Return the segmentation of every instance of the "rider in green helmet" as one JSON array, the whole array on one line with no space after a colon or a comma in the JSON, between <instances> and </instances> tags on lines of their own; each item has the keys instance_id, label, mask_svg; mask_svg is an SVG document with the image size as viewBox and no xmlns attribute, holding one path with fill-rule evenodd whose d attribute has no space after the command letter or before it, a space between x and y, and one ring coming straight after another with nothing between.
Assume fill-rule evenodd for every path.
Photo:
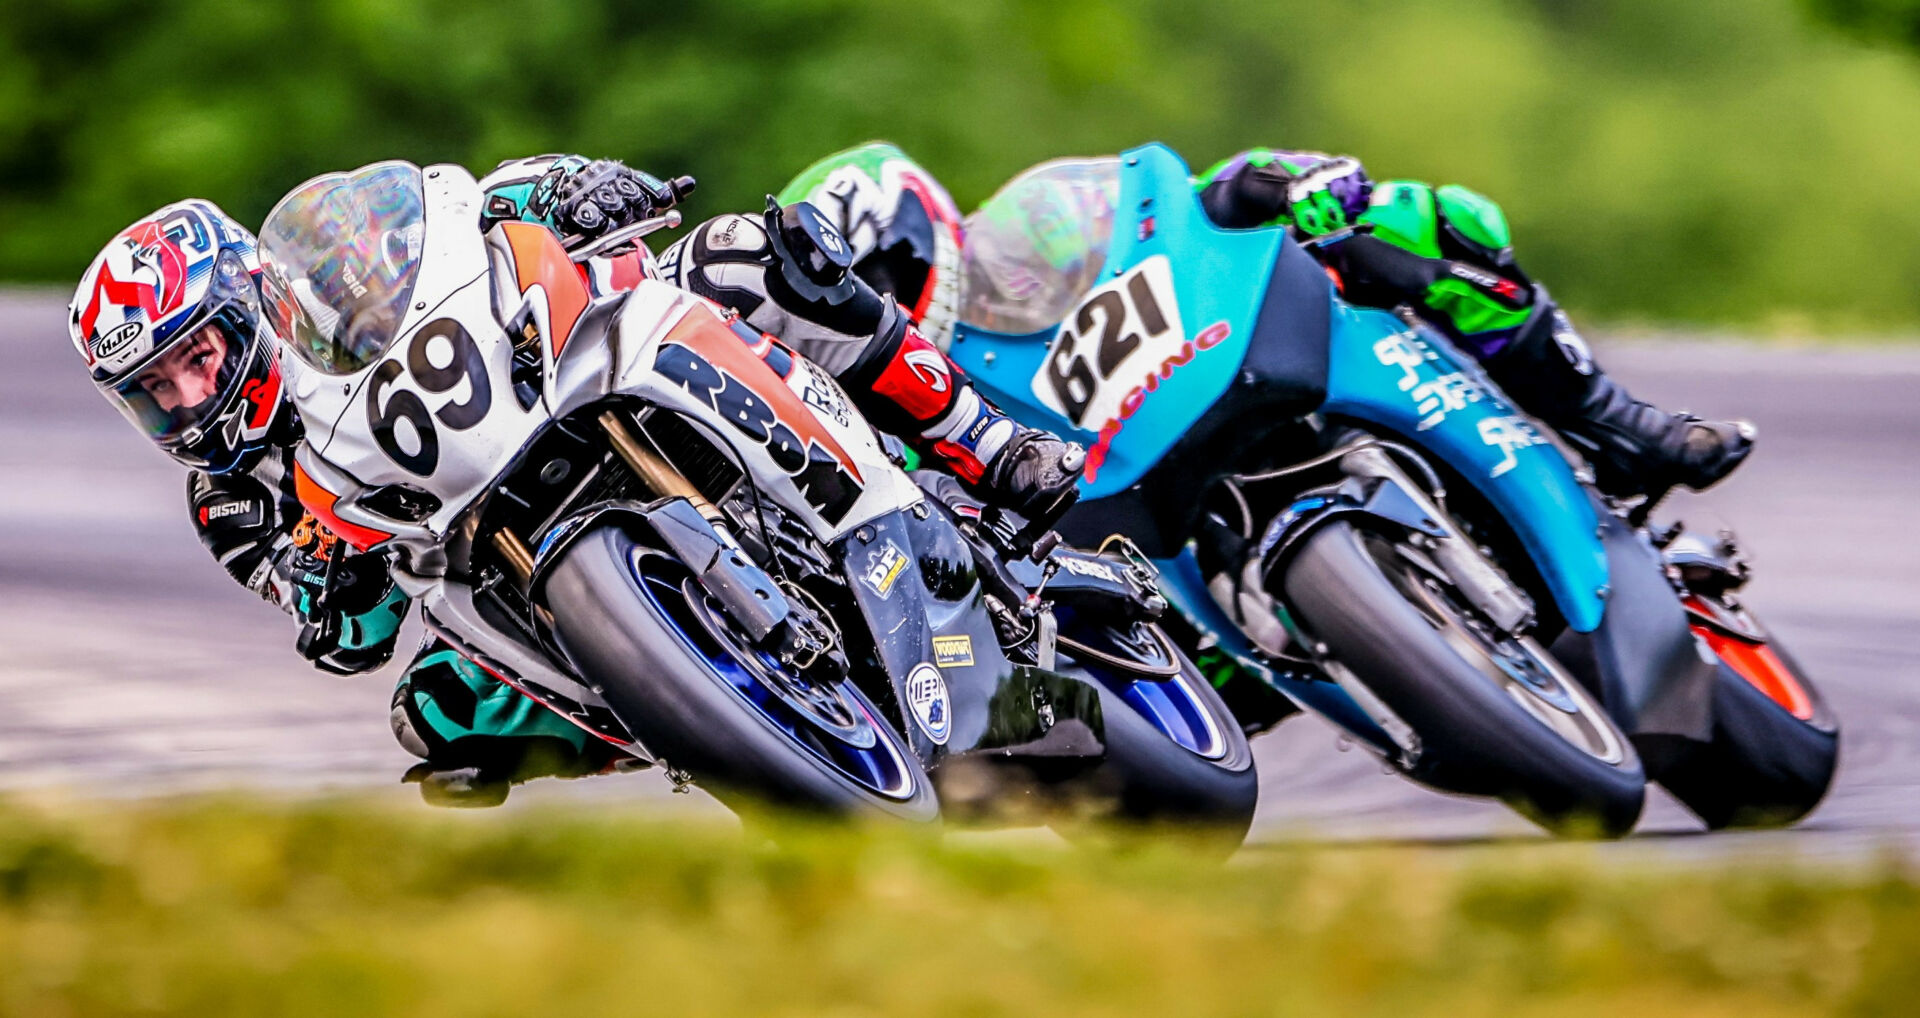
<instances>
[{"instance_id":1,"label":"rider in green helmet","mask_svg":"<svg viewBox=\"0 0 1920 1018\"><path fill-rule=\"evenodd\" d=\"M1315 152L1252 149L1222 161L1195 178L1194 185L1210 217L1227 228L1285 225L1301 238L1323 238L1313 251L1338 276L1345 298L1374 307L1409 306L1478 360L1512 400L1550 425L1589 456L1602 490L1623 496L1660 492L1677 485L1701 490L1730 473L1752 449L1752 427L1669 413L1637 400L1601 370L1565 313L1516 263L1507 220L1498 205L1465 187L1395 180L1374 185L1357 159ZM917 314L926 337L943 346L951 333L965 230L957 208L933 176L890 143L870 142L826 157L801 173L779 194L782 202L810 200L834 220L852 243L855 272ZM1060 275L1089 236L1083 224L1054 224L1048 212L1028 223L1033 257ZM1038 196L1044 201L1085 202L1085 196Z\"/></svg>"},{"instance_id":2,"label":"rider in green helmet","mask_svg":"<svg viewBox=\"0 0 1920 1018\"><path fill-rule=\"evenodd\" d=\"M1409 306L1479 361L1513 401L1550 425L1588 457L1601 489L1622 496L1662 493L1675 485L1704 490L1730 473L1751 451L1754 431L1749 424L1707 421L1685 413L1668 413L1636 399L1600 369L1583 339L1543 286L1531 280L1516 262L1508 222L1497 203L1465 187L1396 180L1373 185L1356 159L1254 148L1213 166L1195 182L1210 217L1232 229L1279 223L1301 236L1323 238L1314 253L1335 272L1347 300L1378 307Z\"/></svg>"}]
</instances>

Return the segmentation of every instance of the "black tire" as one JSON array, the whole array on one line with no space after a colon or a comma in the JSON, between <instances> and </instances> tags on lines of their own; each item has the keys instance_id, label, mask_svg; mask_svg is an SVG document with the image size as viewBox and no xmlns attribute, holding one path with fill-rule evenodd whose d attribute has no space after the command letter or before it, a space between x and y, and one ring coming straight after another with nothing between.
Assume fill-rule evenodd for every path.
<instances>
[{"instance_id":1,"label":"black tire","mask_svg":"<svg viewBox=\"0 0 1920 1018\"><path fill-rule=\"evenodd\" d=\"M1419 568L1401 559L1393 541L1334 520L1308 536L1280 582L1285 599L1302 625L1328 646L1332 658L1342 663L1420 736L1422 752L1408 776L1443 790L1498 797L1548 830L1567 835L1624 836L1637 820L1644 801L1645 777L1637 752L1592 698L1568 677L1559 694L1576 708L1565 715L1592 732L1594 751L1576 745L1525 708L1490 654L1468 651L1482 640L1456 618L1421 605L1410 586ZM1560 667L1534 646L1534 660L1554 670Z\"/></svg>"},{"instance_id":2,"label":"black tire","mask_svg":"<svg viewBox=\"0 0 1920 1018\"><path fill-rule=\"evenodd\" d=\"M1084 777L1068 783L1061 790L1106 803L1107 808L1096 811L1099 819L1138 825L1182 828L1202 848L1223 857L1240 847L1250 827L1258 800L1258 777L1251 749L1243 730L1215 689L1185 656L1180 654L1181 672L1156 684L1173 699L1193 706L1208 737L1193 740L1200 752L1179 743L1155 723L1123 692L1136 680L1116 670L1096 665L1083 666L1099 683L1106 750L1103 762ZM1075 842L1099 840L1102 827L1083 819L1054 822L1054 829ZM1178 654L1170 640L1164 642L1168 650ZM1076 664L1063 656L1063 668Z\"/></svg>"},{"instance_id":3,"label":"black tire","mask_svg":"<svg viewBox=\"0 0 1920 1018\"><path fill-rule=\"evenodd\" d=\"M1677 762L1659 775L1659 782L1712 829L1784 827L1800 820L1815 808L1829 789L1837 766L1839 731L1836 717L1801 665L1771 638L1768 645L1811 701L1810 718L1802 719L1748 681L1723 658L1717 672L1713 698L1714 729L1711 743L1690 746Z\"/></svg>"},{"instance_id":4,"label":"black tire","mask_svg":"<svg viewBox=\"0 0 1920 1018\"><path fill-rule=\"evenodd\" d=\"M830 763L819 747L806 745L753 706L723 678L716 661L725 661L719 639L698 626L690 627L668 615L674 570L689 578L683 566L645 549L617 527L604 527L580 536L551 567L544 585L545 602L553 617L554 637L581 674L602 685L608 702L645 746L732 806L753 800L843 815L877 815L913 822L931 822L939 816L938 798L919 760L873 704L848 681L835 687L846 703L864 711L879 741L900 766L899 795L888 796L863 786ZM830 738L818 732L816 741L833 751ZM704 637L710 646L703 653L694 642Z\"/></svg>"}]
</instances>

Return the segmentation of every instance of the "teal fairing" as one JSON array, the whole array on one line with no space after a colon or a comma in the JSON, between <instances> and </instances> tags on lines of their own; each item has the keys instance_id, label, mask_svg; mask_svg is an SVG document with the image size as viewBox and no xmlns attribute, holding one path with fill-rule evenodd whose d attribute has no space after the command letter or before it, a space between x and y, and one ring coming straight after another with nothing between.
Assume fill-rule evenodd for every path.
<instances>
[{"instance_id":1,"label":"teal fairing","mask_svg":"<svg viewBox=\"0 0 1920 1018\"><path fill-rule=\"evenodd\" d=\"M951 355L1007 411L1027 424L1055 429L1090 444L1090 466L1082 492L1086 511L1142 483L1238 382L1255 343L1277 335L1292 343L1311 341L1289 329L1287 309L1262 306L1277 262L1294 246L1278 228L1228 231L1211 224L1192 191L1186 166L1170 149L1156 144L1125 152L1121 160L1119 201L1099 285L1126 298L1121 328L1109 331L1085 298L1072 318L1020 334L994 331L967 294ZM1570 627L1590 632L1604 615L1607 566L1591 501L1563 457L1492 393L1481 392L1442 338L1412 331L1394 315L1346 306L1326 284L1319 298L1329 305L1327 399L1318 409L1364 422L1408 440L1446 462L1489 500L1520 537ZM1058 400L1060 379L1081 362L1095 384L1081 416ZM1135 287L1130 276L1158 260L1165 262L1170 291L1153 279ZM1151 295L1167 328L1161 337L1149 334L1154 318L1142 313L1141 291ZM1097 412L1105 405L1118 409L1110 418Z\"/></svg>"}]
</instances>

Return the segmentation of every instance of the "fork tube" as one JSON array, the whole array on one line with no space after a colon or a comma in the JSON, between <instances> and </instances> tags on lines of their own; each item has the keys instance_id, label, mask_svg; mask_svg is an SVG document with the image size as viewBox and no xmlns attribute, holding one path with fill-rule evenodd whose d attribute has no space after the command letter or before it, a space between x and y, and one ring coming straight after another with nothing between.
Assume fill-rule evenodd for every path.
<instances>
[{"instance_id":1,"label":"fork tube","mask_svg":"<svg viewBox=\"0 0 1920 1018\"><path fill-rule=\"evenodd\" d=\"M685 498L701 516L723 533L727 532L727 518L710 502L676 469L634 437L619 414L609 409L600 415L599 421L616 452L647 486L660 495Z\"/></svg>"},{"instance_id":2,"label":"fork tube","mask_svg":"<svg viewBox=\"0 0 1920 1018\"><path fill-rule=\"evenodd\" d=\"M492 543L519 581L523 591L530 584L534 563L534 558L526 543L514 532L504 528L492 534Z\"/></svg>"}]
</instances>

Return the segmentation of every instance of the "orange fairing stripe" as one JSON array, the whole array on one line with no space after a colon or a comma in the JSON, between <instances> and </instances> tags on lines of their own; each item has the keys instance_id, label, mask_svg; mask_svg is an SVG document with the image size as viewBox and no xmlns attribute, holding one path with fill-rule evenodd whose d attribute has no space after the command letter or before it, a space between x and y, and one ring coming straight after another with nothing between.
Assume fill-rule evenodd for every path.
<instances>
[{"instance_id":1,"label":"orange fairing stripe","mask_svg":"<svg viewBox=\"0 0 1920 1018\"><path fill-rule=\"evenodd\" d=\"M391 538L392 534L352 523L339 518L334 509L340 497L320 486L296 460L294 471L296 494L300 502L320 523L358 550L365 551Z\"/></svg>"},{"instance_id":2,"label":"orange fairing stripe","mask_svg":"<svg viewBox=\"0 0 1920 1018\"><path fill-rule=\"evenodd\" d=\"M664 343L683 345L736 378L772 410L777 420L792 431L801 442L814 444L832 456L857 482L864 483L857 464L806 405L780 378L761 357L773 347L772 339L763 335L761 344L752 348L720 318L716 309L702 301L703 307L694 308L680 320L666 336Z\"/></svg>"},{"instance_id":3,"label":"orange fairing stripe","mask_svg":"<svg viewBox=\"0 0 1920 1018\"><path fill-rule=\"evenodd\" d=\"M1692 629L1704 639L1719 658L1751 685L1802 721L1812 720L1814 714L1814 702L1789 668L1768 645L1739 639L1702 624L1694 624Z\"/></svg>"},{"instance_id":4,"label":"orange fairing stripe","mask_svg":"<svg viewBox=\"0 0 1920 1018\"><path fill-rule=\"evenodd\" d=\"M523 295L536 285L544 286L547 297L553 351L557 356L563 348L575 324L591 299L591 295L578 270L554 235L544 227L524 222L508 222L500 224L512 252L518 284Z\"/></svg>"}]
</instances>

